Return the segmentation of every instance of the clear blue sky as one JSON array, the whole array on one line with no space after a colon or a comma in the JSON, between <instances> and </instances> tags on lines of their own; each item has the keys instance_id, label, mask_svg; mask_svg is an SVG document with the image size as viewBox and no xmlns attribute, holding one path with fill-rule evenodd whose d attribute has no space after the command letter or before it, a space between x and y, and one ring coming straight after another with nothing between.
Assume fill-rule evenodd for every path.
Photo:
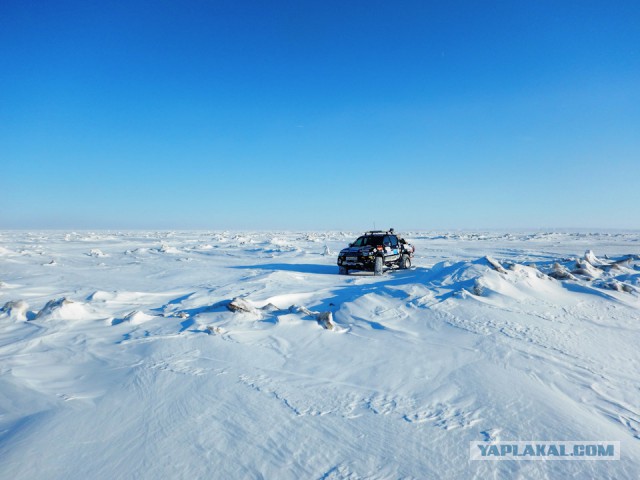
<instances>
[{"instance_id":1,"label":"clear blue sky","mask_svg":"<svg viewBox=\"0 0 640 480\"><path fill-rule=\"evenodd\" d=\"M343 1L53 1L3 0L0 4L0 165L2 177L0 228L52 228L357 229L392 226L397 229L569 227L640 228L640 1Z\"/></svg>"}]
</instances>

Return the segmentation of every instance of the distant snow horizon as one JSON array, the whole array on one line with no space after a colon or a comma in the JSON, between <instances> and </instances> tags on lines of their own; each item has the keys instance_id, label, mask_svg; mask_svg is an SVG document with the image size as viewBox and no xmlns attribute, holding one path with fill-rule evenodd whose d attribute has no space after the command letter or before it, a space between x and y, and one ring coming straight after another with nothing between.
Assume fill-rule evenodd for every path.
<instances>
[{"instance_id":1,"label":"distant snow horizon","mask_svg":"<svg viewBox=\"0 0 640 480\"><path fill-rule=\"evenodd\" d=\"M282 232L288 233L307 232L361 232L377 230L388 230L392 228L396 232L409 232L443 234L450 233L483 233L502 234L515 233L519 234L528 233L555 233L559 234L566 233L640 233L640 228L610 227L517 227L511 228L507 227L455 228L398 228L394 227L384 228L293 228L227 228L223 227L217 228L196 227L192 228L184 227L157 227L124 228L112 227L60 227L8 228L0 228L0 232L94 232L239 232L273 233Z\"/></svg>"}]
</instances>

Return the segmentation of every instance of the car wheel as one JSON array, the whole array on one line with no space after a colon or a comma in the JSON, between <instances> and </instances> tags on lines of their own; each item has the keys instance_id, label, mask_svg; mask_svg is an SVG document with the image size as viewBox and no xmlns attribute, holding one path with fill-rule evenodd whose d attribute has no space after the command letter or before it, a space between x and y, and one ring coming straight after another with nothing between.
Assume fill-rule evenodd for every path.
<instances>
[{"instance_id":1,"label":"car wheel","mask_svg":"<svg viewBox=\"0 0 640 480\"><path fill-rule=\"evenodd\" d=\"M411 266L411 261L409 256L407 255L403 255L401 258L400 264L400 268L403 269L409 269Z\"/></svg>"},{"instance_id":2,"label":"car wheel","mask_svg":"<svg viewBox=\"0 0 640 480\"><path fill-rule=\"evenodd\" d=\"M383 258L381 257L376 257L374 265L374 275L379 276L377 275L382 275L383 271Z\"/></svg>"},{"instance_id":3,"label":"car wheel","mask_svg":"<svg viewBox=\"0 0 640 480\"><path fill-rule=\"evenodd\" d=\"M342 266L339 266L339 274L342 275L348 275L349 271L346 267Z\"/></svg>"}]
</instances>

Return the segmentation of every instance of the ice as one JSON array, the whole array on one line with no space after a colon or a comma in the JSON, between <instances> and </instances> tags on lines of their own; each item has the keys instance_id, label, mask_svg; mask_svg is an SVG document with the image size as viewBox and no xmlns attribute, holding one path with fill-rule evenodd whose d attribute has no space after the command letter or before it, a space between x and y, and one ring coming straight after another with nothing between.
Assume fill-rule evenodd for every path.
<instances>
[{"instance_id":1,"label":"ice","mask_svg":"<svg viewBox=\"0 0 640 480\"><path fill-rule=\"evenodd\" d=\"M0 478L141 478L637 478L640 467L640 353L640 235L636 232L399 232L417 248L412 268L374 276L366 271L338 276L335 254L363 232L79 232L6 232L0 236L0 429ZM469 441L598 440L623 442L620 462L469 462Z\"/></svg>"},{"instance_id":2,"label":"ice","mask_svg":"<svg viewBox=\"0 0 640 480\"><path fill-rule=\"evenodd\" d=\"M23 300L18 301L10 301L6 302L2 308L0 308L0 314L5 314L9 318L16 320L27 321L27 313L28 306L27 302Z\"/></svg>"}]
</instances>

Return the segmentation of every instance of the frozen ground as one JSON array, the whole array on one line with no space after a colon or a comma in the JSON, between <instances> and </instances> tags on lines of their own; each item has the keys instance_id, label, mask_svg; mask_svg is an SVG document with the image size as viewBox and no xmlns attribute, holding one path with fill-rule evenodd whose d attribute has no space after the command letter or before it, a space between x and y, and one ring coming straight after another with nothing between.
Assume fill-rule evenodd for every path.
<instances>
[{"instance_id":1,"label":"frozen ground","mask_svg":"<svg viewBox=\"0 0 640 480\"><path fill-rule=\"evenodd\" d=\"M640 474L640 233L439 234L431 232L403 232L418 247L413 269L376 277L366 274L337 276L336 252L360 233L238 233L228 232L124 233L0 232L0 363L0 478L22 479L293 478L599 478L636 479ZM469 461L470 440L601 440L622 442L621 461ZM324 330L309 311L332 312L336 328ZM251 312L232 312L226 307L236 296L244 298ZM504 269L498 272L484 256L496 259Z\"/></svg>"}]
</instances>

